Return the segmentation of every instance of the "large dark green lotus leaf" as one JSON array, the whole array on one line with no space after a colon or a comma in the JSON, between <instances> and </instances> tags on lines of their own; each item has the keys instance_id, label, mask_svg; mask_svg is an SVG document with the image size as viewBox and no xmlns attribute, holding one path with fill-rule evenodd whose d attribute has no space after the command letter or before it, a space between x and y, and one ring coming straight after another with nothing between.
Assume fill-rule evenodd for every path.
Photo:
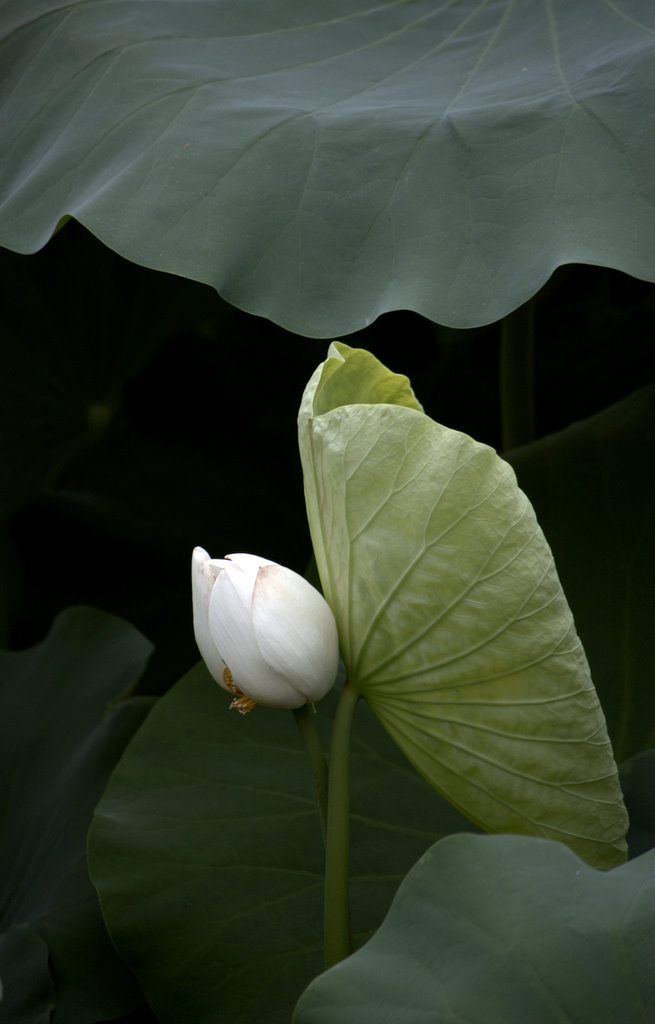
<instances>
[{"instance_id":1,"label":"large dark green lotus leaf","mask_svg":"<svg viewBox=\"0 0 655 1024\"><path fill-rule=\"evenodd\" d=\"M646 386L600 413L505 456L516 471L520 485L530 497L549 542L588 657L607 721L617 760L621 761L655 744L655 702L653 642L655 615L655 534L653 530L655 443L655 385Z\"/></svg>"},{"instance_id":2,"label":"large dark green lotus leaf","mask_svg":"<svg viewBox=\"0 0 655 1024\"><path fill-rule=\"evenodd\" d=\"M293 1024L498 1024L583 1024L643 1024L655 1017L655 853L649 853L607 873L594 871L561 845L542 840L505 836L453 836L435 844L411 871L399 890L384 924L365 947L314 981L298 1004Z\"/></svg>"},{"instance_id":3,"label":"large dark green lotus leaf","mask_svg":"<svg viewBox=\"0 0 655 1024\"><path fill-rule=\"evenodd\" d=\"M433 421L419 409L406 380L391 373L371 355L336 342L307 385L299 415L299 437L309 521L322 588L335 614L348 678L416 768L444 796L486 831L523 833L563 840L595 867L611 867L625 859L627 819L603 714L548 545L510 466L489 447Z\"/></svg>"},{"instance_id":4,"label":"large dark green lotus leaf","mask_svg":"<svg viewBox=\"0 0 655 1024\"><path fill-rule=\"evenodd\" d=\"M99 804L89 841L91 871L112 938L138 977L149 1002L162 1024L253 1024L288 1024L293 1005L306 985L323 968L323 844L311 773L292 714L259 707L245 718L229 711L225 695L200 664L159 701L121 759ZM403 876L434 838L470 826L422 782L363 704L356 715L352 755L352 869L351 902L355 945L361 944L379 925ZM335 694L317 705L316 725L327 747Z\"/></svg>"},{"instance_id":5,"label":"large dark green lotus leaf","mask_svg":"<svg viewBox=\"0 0 655 1024\"><path fill-rule=\"evenodd\" d=\"M230 302L306 335L322 337L354 331L389 309L412 308L441 323L463 327L496 320L528 298L565 261L609 265L650 280L655 277L655 220L651 141L655 128L655 11L649 0L625 0L619 5L598 0L493 0L435 4L430 0L401 0L373 6L361 0L322 0L285 3L183 0L12 0L0 13L0 63L3 68L0 242L25 253L45 245L63 214L71 214L118 252L139 263L210 283Z\"/></svg>"},{"instance_id":6,"label":"large dark green lotus leaf","mask_svg":"<svg viewBox=\"0 0 655 1024\"><path fill-rule=\"evenodd\" d=\"M110 943L87 871L86 838L94 807L121 752L152 702L144 698L114 701L136 682L150 653L150 644L127 623L85 607L62 612L44 642L24 652L0 652L0 825L0 929L3 1005L12 1021L72 1024L87 1024L124 1013L143 1000L137 986Z\"/></svg>"}]
</instances>

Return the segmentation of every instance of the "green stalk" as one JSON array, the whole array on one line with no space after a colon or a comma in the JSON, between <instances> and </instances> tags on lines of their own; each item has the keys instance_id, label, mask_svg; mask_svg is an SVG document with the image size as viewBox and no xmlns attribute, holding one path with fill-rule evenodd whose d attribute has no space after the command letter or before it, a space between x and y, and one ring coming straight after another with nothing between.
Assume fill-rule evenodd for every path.
<instances>
[{"instance_id":1,"label":"green stalk","mask_svg":"<svg viewBox=\"0 0 655 1024\"><path fill-rule=\"evenodd\" d=\"M301 707L294 710L294 715L302 741L309 758L318 797L322 830L324 842L326 842L327 828L328 796L328 772L327 765L320 739L316 730L313 718L314 713L309 703L307 703Z\"/></svg>"},{"instance_id":2,"label":"green stalk","mask_svg":"<svg viewBox=\"0 0 655 1024\"><path fill-rule=\"evenodd\" d=\"M502 425L502 446L505 451L530 442L535 439L534 374L534 298L503 318L501 325L500 368L500 394Z\"/></svg>"},{"instance_id":3,"label":"green stalk","mask_svg":"<svg viewBox=\"0 0 655 1024\"><path fill-rule=\"evenodd\" d=\"M352 953L349 900L349 828L350 808L349 781L350 741L354 711L360 695L346 683L339 699L333 725L329 769L327 830L325 872L324 919L325 962L327 969Z\"/></svg>"}]
</instances>

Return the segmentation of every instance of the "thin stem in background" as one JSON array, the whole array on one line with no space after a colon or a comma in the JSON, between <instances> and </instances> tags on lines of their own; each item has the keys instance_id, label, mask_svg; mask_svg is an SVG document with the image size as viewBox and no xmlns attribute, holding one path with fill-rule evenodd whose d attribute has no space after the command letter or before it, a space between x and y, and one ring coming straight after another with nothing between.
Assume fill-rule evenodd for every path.
<instances>
[{"instance_id":1,"label":"thin stem in background","mask_svg":"<svg viewBox=\"0 0 655 1024\"><path fill-rule=\"evenodd\" d=\"M294 710L294 715L303 744L309 757L313 777L318 797L323 838L325 844L327 833L328 790L328 770L326 760L313 718L314 712L310 704L307 703L301 707Z\"/></svg>"},{"instance_id":2,"label":"thin stem in background","mask_svg":"<svg viewBox=\"0 0 655 1024\"><path fill-rule=\"evenodd\" d=\"M349 899L350 793L349 785L350 745L353 716L359 696L347 683L340 696L333 723L329 770L327 831L326 854L324 920L325 960L327 969L352 953Z\"/></svg>"},{"instance_id":3,"label":"thin stem in background","mask_svg":"<svg viewBox=\"0 0 655 1024\"><path fill-rule=\"evenodd\" d=\"M534 298L530 300L516 310L504 317L501 323L500 369L500 394L502 425L502 443L504 451L529 443L535 438L534 365Z\"/></svg>"}]
</instances>

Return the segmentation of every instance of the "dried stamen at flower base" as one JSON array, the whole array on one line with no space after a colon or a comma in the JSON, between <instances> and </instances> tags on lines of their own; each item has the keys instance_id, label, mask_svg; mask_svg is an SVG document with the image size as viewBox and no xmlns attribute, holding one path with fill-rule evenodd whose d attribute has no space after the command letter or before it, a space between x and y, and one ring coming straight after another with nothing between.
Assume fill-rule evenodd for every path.
<instances>
[{"instance_id":1,"label":"dried stamen at flower base","mask_svg":"<svg viewBox=\"0 0 655 1024\"><path fill-rule=\"evenodd\" d=\"M226 687L231 693L235 695L235 699L230 703L230 710L235 709L241 714L247 714L256 706L257 702L246 696L235 683L228 667L225 665L222 671L222 676Z\"/></svg>"}]
</instances>

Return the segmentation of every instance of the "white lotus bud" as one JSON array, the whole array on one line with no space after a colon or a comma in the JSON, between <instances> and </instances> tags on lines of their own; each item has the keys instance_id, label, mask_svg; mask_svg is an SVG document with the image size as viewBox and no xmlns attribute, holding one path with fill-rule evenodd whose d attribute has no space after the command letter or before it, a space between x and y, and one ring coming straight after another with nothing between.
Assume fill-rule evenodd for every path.
<instances>
[{"instance_id":1,"label":"white lotus bud","mask_svg":"<svg viewBox=\"0 0 655 1024\"><path fill-rule=\"evenodd\" d=\"M192 586L194 629L199 650L213 678L236 697L231 706L244 714L257 704L274 707L295 708L321 699L333 685L337 674L339 657L337 628L333 613L321 594L299 574L270 560L243 553L229 555L224 559L212 559L204 549L195 547L192 558Z\"/></svg>"}]
</instances>

